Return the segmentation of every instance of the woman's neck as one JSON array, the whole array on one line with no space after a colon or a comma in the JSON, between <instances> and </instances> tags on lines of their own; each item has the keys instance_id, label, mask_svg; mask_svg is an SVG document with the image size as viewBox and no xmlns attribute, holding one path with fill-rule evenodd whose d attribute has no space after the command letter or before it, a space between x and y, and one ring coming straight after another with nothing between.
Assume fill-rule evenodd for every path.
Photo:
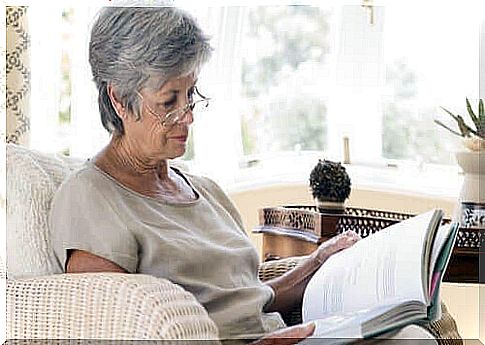
<instances>
[{"instance_id":1,"label":"woman's neck","mask_svg":"<svg viewBox=\"0 0 485 345\"><path fill-rule=\"evenodd\" d=\"M114 168L119 169L127 176L132 176L136 178L149 179L155 181L169 180L169 166L168 161L163 159L161 160L156 158L143 155L143 149L135 142L130 141L121 136L113 136L110 142L104 150L100 154L108 164Z\"/></svg>"},{"instance_id":2,"label":"woman's neck","mask_svg":"<svg viewBox=\"0 0 485 345\"><path fill-rule=\"evenodd\" d=\"M152 197L177 201L187 201L194 200L196 197L191 188L185 181L169 168L168 160L157 160L142 156L143 152L136 145L130 144L118 138L112 138L109 144L93 158L93 163L98 167L127 187L140 193Z\"/></svg>"}]
</instances>

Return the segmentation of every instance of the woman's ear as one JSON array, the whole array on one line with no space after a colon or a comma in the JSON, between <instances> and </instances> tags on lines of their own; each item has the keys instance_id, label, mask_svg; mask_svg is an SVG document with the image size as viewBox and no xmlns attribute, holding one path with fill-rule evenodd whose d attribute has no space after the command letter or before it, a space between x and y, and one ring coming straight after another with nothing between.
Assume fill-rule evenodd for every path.
<instances>
[{"instance_id":1,"label":"woman's ear","mask_svg":"<svg viewBox=\"0 0 485 345\"><path fill-rule=\"evenodd\" d=\"M107 92L113 107L120 118L125 119L127 118L126 110L122 103L119 99L115 92L115 91L111 84L108 84L107 88Z\"/></svg>"}]
</instances>

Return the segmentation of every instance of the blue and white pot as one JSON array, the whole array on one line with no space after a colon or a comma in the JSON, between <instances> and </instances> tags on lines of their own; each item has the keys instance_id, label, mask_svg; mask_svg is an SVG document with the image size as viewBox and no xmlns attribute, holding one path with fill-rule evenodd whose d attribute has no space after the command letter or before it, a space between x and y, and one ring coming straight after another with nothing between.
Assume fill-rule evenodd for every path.
<instances>
[{"instance_id":1,"label":"blue and white pot","mask_svg":"<svg viewBox=\"0 0 485 345\"><path fill-rule=\"evenodd\" d=\"M464 173L464 179L459 198L460 205L458 215L461 226L466 227L478 227L485 228L485 151L464 151L456 153L456 158Z\"/></svg>"},{"instance_id":2,"label":"blue and white pot","mask_svg":"<svg viewBox=\"0 0 485 345\"><path fill-rule=\"evenodd\" d=\"M316 206L321 213L342 214L345 212L345 202L337 202L333 201L321 200L314 198Z\"/></svg>"}]
</instances>

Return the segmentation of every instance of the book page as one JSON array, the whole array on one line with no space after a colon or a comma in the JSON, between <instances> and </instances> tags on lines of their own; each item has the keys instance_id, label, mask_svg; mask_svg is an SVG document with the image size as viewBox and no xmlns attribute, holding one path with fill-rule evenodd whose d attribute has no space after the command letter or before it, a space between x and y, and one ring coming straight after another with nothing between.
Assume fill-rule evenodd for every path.
<instances>
[{"instance_id":1,"label":"book page","mask_svg":"<svg viewBox=\"0 0 485 345\"><path fill-rule=\"evenodd\" d=\"M322 318L338 313L348 313L414 300L426 304L426 296L429 291L423 291L423 285L427 287L427 280L423 283L422 279L423 255L426 240L431 222L441 215L440 211L434 210L401 222L380 231L358 242L351 247L333 255L324 263L311 279L304 293L302 314L304 322Z\"/></svg>"},{"instance_id":2,"label":"book page","mask_svg":"<svg viewBox=\"0 0 485 345\"><path fill-rule=\"evenodd\" d=\"M312 336L322 338L340 338L344 339L353 338L363 338L364 334L361 325L368 321L385 313L389 310L398 307L398 305L390 305L390 306L361 310L360 311L342 314L336 314L320 319L315 320L316 327Z\"/></svg>"}]
</instances>

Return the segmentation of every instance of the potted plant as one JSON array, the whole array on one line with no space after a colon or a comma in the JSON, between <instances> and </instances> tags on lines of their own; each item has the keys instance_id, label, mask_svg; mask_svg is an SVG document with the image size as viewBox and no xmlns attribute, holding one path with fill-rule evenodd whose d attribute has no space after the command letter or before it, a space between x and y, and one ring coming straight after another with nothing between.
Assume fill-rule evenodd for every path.
<instances>
[{"instance_id":1,"label":"potted plant","mask_svg":"<svg viewBox=\"0 0 485 345\"><path fill-rule=\"evenodd\" d=\"M467 227L485 227L485 113L483 101L481 98L478 103L478 111L474 111L468 99L466 99L468 117L472 120L467 122L461 115L455 114L445 108L441 108L456 121L457 129L452 129L436 119L436 123L450 132L463 138L465 150L460 150L456 152L457 161L464 173L464 180L459 199L460 205L455 215L460 221L462 226Z\"/></svg>"},{"instance_id":2,"label":"potted plant","mask_svg":"<svg viewBox=\"0 0 485 345\"><path fill-rule=\"evenodd\" d=\"M345 200L349 197L351 190L351 181L346 171L345 167L338 162L334 162L327 160L319 160L318 163L311 171L309 182L316 205L320 212L325 213L342 213L345 208Z\"/></svg>"},{"instance_id":3,"label":"potted plant","mask_svg":"<svg viewBox=\"0 0 485 345\"><path fill-rule=\"evenodd\" d=\"M485 150L485 114L483 102L483 99L480 99L478 105L478 116L473 110L468 98L466 98L467 112L472 121L473 125L471 126L467 124L465 120L461 115L453 113L445 108L440 107L456 121L458 129L456 130L452 129L438 120L434 120L437 124L454 134L463 137L465 146L470 150L475 151Z\"/></svg>"}]
</instances>

